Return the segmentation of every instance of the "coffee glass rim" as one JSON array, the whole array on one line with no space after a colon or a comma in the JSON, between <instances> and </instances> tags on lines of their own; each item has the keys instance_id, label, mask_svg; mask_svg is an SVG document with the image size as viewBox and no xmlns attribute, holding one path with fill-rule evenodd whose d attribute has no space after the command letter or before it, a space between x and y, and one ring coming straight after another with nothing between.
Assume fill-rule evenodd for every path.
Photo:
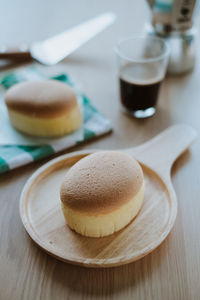
<instances>
[{"instance_id":1,"label":"coffee glass rim","mask_svg":"<svg viewBox=\"0 0 200 300\"><path fill-rule=\"evenodd\" d=\"M168 43L162 38L154 36L146 36L140 35L142 36L129 36L119 39L115 47L114 48L115 53L120 57L123 59L127 60L134 63L150 63L159 61L169 57L170 51L170 49ZM131 40L153 40L160 41L164 46L164 50L162 54L152 58L136 59L130 57L122 53L122 51L120 51L120 44L126 41Z\"/></svg>"}]
</instances>

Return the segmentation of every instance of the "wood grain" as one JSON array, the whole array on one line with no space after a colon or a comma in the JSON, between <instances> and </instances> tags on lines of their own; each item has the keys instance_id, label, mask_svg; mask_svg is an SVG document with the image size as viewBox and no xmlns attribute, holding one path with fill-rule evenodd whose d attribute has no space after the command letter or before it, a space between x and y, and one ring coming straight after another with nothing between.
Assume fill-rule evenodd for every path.
<instances>
[{"instance_id":1,"label":"wood grain","mask_svg":"<svg viewBox=\"0 0 200 300\"><path fill-rule=\"evenodd\" d=\"M135 261L150 253L166 238L173 226L177 212L177 207L176 196L169 177L172 164L177 157L189 146L196 137L196 133L190 126L178 125L168 129L152 140L138 147L140 150L132 148L124 151L136 157L136 159L138 154L141 162L153 168L151 169L142 164L145 181L145 194L143 206L133 222L132 222L122 230L105 238L90 238L82 236L69 229L65 222L62 212L60 202L60 185L66 173L71 166L82 158L91 153L83 151L76 152L59 157L51 161L40 168L33 174L26 184L22 192L20 202L20 213L22 221L28 233L37 244L48 253L59 259L69 263L81 265L89 267L109 267L118 266ZM164 149L170 146L169 150L164 160L159 163L159 158L164 151ZM179 137L179 142L177 145L177 137Z\"/></svg>"},{"instance_id":2,"label":"wood grain","mask_svg":"<svg viewBox=\"0 0 200 300\"><path fill-rule=\"evenodd\" d=\"M167 239L154 251L142 259L128 265L109 269L88 269L64 263L52 258L38 247L28 236L21 222L19 215L19 200L22 189L29 176L47 160L41 161L0 176L0 296L0 300L50 300L109 299L188 300L198 300L200 293L199 279L200 269L200 243L199 234L200 220L199 181L200 167L200 139L198 138L189 151L182 155L175 164L172 170L172 178L178 200L178 212L175 225ZM130 118L120 112L119 104L116 65L113 49L117 39L126 35L139 34L143 29L144 23L149 17L148 9L145 1L129 0L125 2L120 0L100 1L95 0L73 1L57 1L50 0L14 1L4 1L0 14L0 35L2 44L18 44L24 41L28 43L48 37L105 11L115 11L118 17L116 23L57 66L45 68L36 64L41 71L47 74L67 72L80 83L82 89L99 109L112 121L114 130L112 134L78 147L76 149L121 149L142 144L166 128L177 123L187 123L200 131L199 113L200 109L199 93L200 61L199 50L197 56L194 72L178 77L167 77L162 86L155 116L147 120L139 121ZM200 47L198 34L196 47ZM5 69L5 65L1 62L0 69Z\"/></svg>"},{"instance_id":3,"label":"wood grain","mask_svg":"<svg viewBox=\"0 0 200 300\"><path fill-rule=\"evenodd\" d=\"M104 238L90 238L82 236L69 229L65 222L61 209L59 195L60 183L69 167L71 156L60 160L63 166L58 167L56 163L43 172L38 173L36 178L29 182L29 186L27 186L22 194L21 203L21 216L26 229L35 242L51 255L63 261L90 267L108 267L122 265L140 258L145 255L157 246L161 235L166 236L169 222L172 215L177 213L172 208L171 201L168 197L167 191L161 180L155 174L144 167L145 182L146 190L144 203L140 212L134 221L117 233Z\"/></svg>"}]
</instances>

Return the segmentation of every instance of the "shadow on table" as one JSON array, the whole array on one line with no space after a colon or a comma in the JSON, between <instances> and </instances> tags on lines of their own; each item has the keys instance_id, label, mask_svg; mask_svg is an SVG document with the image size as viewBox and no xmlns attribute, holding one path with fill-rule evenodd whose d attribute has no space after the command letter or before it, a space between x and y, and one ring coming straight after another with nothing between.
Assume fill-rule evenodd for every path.
<instances>
[{"instance_id":1,"label":"shadow on table","mask_svg":"<svg viewBox=\"0 0 200 300\"><path fill-rule=\"evenodd\" d=\"M174 164L173 164L171 173L172 179L174 175L176 175L177 172L188 163L191 157L191 153L189 149L187 149L184 153L179 156L181 157L178 157Z\"/></svg>"},{"instance_id":2,"label":"shadow on table","mask_svg":"<svg viewBox=\"0 0 200 300\"><path fill-rule=\"evenodd\" d=\"M127 294L129 288L133 289L137 289L142 283L143 287L145 281L151 281L151 278L160 266L165 258L164 248L167 246L167 243L163 243L163 245L156 250L151 254L136 262L126 265L119 267L99 269L95 268L87 268L75 266L58 261L56 262L52 280L56 282L56 285L60 286L62 290L66 288L66 293L74 293L87 296L91 295L100 296L113 295L122 291L126 290Z\"/></svg>"},{"instance_id":3,"label":"shadow on table","mask_svg":"<svg viewBox=\"0 0 200 300\"><path fill-rule=\"evenodd\" d=\"M25 67L27 66L32 62L34 61L30 59L19 59L13 60L4 59L0 60L0 72L9 70L14 68L21 67Z\"/></svg>"}]
</instances>

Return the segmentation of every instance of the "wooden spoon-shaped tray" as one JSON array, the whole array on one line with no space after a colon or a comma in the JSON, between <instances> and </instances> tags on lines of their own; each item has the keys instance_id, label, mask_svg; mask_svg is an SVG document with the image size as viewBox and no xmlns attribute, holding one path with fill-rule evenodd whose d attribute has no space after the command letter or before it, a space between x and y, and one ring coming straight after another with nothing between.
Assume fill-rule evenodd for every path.
<instances>
[{"instance_id":1,"label":"wooden spoon-shaped tray","mask_svg":"<svg viewBox=\"0 0 200 300\"><path fill-rule=\"evenodd\" d=\"M171 182L170 173L172 164L181 153L192 143L196 136L196 132L191 127L184 125L177 125L170 128L146 143L137 147L121 150L135 157L141 164L144 172L146 189L143 205L139 213L136 217L130 224L120 231L112 235L102 238L92 238L84 237L69 229L65 222L61 209L59 195L60 184L66 172L72 165L85 156L95 151L92 150L75 152L61 156L47 163L36 171L30 178L25 185L21 195L20 204L20 213L22 221L27 231L33 240L43 249L55 257L63 261L89 267L109 267L121 265L137 260L146 255L158 246L166 238L173 226L177 212L177 205L176 196Z\"/></svg>"}]
</instances>

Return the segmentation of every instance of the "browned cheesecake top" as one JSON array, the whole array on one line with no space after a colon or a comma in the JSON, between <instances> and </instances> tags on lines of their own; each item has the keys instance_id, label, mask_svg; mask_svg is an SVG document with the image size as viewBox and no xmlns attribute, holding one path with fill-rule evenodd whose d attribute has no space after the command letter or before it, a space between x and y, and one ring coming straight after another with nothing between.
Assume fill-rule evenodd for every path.
<instances>
[{"instance_id":1,"label":"browned cheesecake top","mask_svg":"<svg viewBox=\"0 0 200 300\"><path fill-rule=\"evenodd\" d=\"M97 214L98 213L106 213L111 212L132 200L142 187L144 179L143 178L143 172L140 166L136 160L130 156L122 152L116 151L102 151L87 156L79 161L74 165L71 168L67 173L61 185L60 194L61 200L65 206L78 211Z\"/></svg>"},{"instance_id":2,"label":"browned cheesecake top","mask_svg":"<svg viewBox=\"0 0 200 300\"><path fill-rule=\"evenodd\" d=\"M30 81L19 83L13 86L6 92L5 99L6 104L8 108L14 111L25 114L29 116L38 117L48 117L46 118L56 117L71 111L77 103L76 94L72 88L66 84L56 80L38 80L36 81Z\"/></svg>"}]
</instances>

